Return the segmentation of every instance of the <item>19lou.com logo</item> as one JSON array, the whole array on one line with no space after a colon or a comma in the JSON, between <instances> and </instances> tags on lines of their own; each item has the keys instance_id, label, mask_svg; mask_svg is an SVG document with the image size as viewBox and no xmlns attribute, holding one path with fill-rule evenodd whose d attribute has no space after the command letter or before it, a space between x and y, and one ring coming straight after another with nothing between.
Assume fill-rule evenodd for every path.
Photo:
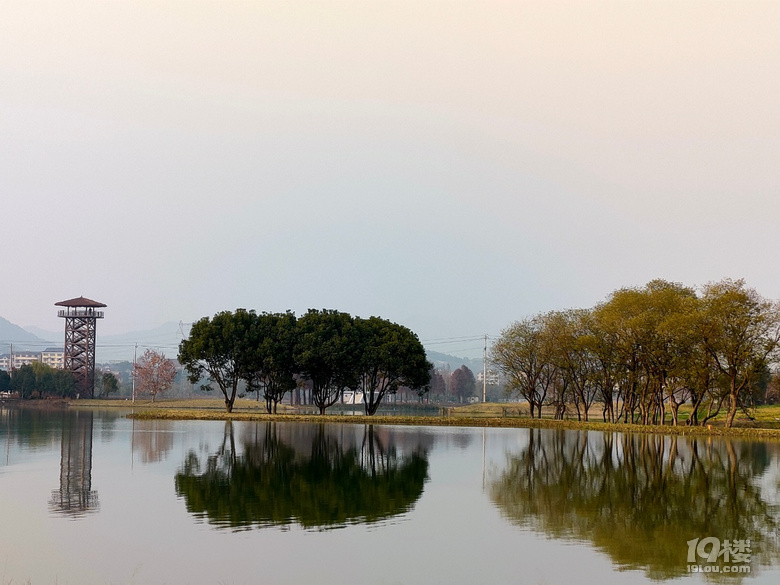
<instances>
[{"instance_id":1,"label":"19lou.com logo","mask_svg":"<svg viewBox=\"0 0 780 585\"><path fill-rule=\"evenodd\" d=\"M715 537L706 537L691 540L687 542L688 546L687 560L688 564L688 572L715 573L750 573L751 568L749 564L751 560L752 549L750 540L727 540L721 541Z\"/></svg>"}]
</instances>

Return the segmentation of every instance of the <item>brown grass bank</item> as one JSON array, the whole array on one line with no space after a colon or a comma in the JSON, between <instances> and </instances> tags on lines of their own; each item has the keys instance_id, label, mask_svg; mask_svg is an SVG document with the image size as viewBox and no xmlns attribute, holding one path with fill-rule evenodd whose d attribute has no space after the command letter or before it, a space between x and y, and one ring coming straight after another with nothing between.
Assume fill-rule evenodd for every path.
<instances>
[{"instance_id":1,"label":"brown grass bank","mask_svg":"<svg viewBox=\"0 0 780 585\"><path fill-rule=\"evenodd\" d=\"M705 426L696 427L664 425L615 424L591 421L586 423L575 420L554 420L550 418L534 419L524 416L520 405L509 408L507 404L480 404L442 409L442 416L389 416L380 414L370 417L363 415L327 414L323 416L298 412L294 407L280 406L280 414L270 415L265 412L264 404L251 400L238 400L231 414L225 413L223 401L215 399L199 399L195 400L159 400L153 403L149 400L135 402L114 400L82 400L70 402L71 407L105 408L110 407L132 408L133 412L127 416L137 419L188 420L229 420L363 424L519 428L541 428L611 432L647 433L684 436L725 436L737 438L765 440L780 440L780 429L767 427L774 425L775 415L780 413L780 407L767 407L765 412L758 411L754 421L742 420L737 428L726 429L718 419Z\"/></svg>"}]
</instances>

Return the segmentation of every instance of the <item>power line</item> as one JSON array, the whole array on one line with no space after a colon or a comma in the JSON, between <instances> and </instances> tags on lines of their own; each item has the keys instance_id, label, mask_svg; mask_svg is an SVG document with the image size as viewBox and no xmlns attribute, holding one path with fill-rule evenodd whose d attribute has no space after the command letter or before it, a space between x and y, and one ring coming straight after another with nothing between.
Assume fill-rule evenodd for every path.
<instances>
[{"instance_id":1,"label":"power line","mask_svg":"<svg viewBox=\"0 0 780 585\"><path fill-rule=\"evenodd\" d=\"M484 337L482 335L462 336L451 337L435 338L426 340L422 340L423 343L433 343L438 342L457 341L480 340Z\"/></svg>"}]
</instances>

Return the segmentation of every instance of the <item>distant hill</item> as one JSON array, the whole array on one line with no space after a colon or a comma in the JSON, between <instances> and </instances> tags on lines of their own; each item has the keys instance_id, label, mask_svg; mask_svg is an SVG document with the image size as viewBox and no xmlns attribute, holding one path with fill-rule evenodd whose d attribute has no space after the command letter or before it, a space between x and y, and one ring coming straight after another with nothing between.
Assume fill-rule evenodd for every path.
<instances>
[{"instance_id":1,"label":"distant hill","mask_svg":"<svg viewBox=\"0 0 780 585\"><path fill-rule=\"evenodd\" d=\"M9 353L11 343L15 351L41 351L52 344L51 342L41 338L12 323L4 318L0 316L0 353Z\"/></svg>"},{"instance_id":2,"label":"distant hill","mask_svg":"<svg viewBox=\"0 0 780 585\"><path fill-rule=\"evenodd\" d=\"M177 322L168 322L152 329L135 331L116 335L101 335L99 329L96 351L96 362L103 363L114 361L132 361L136 342L138 344L137 355L140 356L147 348L153 348L162 352L169 358L175 358L178 352L178 347L183 335L188 337L190 324L181 325Z\"/></svg>"},{"instance_id":3,"label":"distant hill","mask_svg":"<svg viewBox=\"0 0 780 585\"><path fill-rule=\"evenodd\" d=\"M445 369L448 365L451 372L465 365L475 373L482 371L483 365L483 360L481 359L458 357L433 351L426 349L426 353L428 358L434 365L438 369Z\"/></svg>"},{"instance_id":4,"label":"distant hill","mask_svg":"<svg viewBox=\"0 0 780 585\"><path fill-rule=\"evenodd\" d=\"M62 346L64 338L64 329L55 332L46 330L33 326L23 326L24 330L42 339L45 339L58 346Z\"/></svg>"}]
</instances>

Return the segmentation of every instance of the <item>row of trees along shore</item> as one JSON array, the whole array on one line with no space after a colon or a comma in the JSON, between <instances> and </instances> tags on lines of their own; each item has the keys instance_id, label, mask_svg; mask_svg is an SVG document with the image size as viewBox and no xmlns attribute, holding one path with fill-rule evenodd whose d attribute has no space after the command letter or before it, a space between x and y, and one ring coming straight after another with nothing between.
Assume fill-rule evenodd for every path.
<instances>
[{"instance_id":1,"label":"row of trees along shore","mask_svg":"<svg viewBox=\"0 0 780 585\"><path fill-rule=\"evenodd\" d=\"M428 391L432 364L427 361L425 351L417 336L408 328L377 317L365 319L334 310L310 310L298 319L292 312L270 314L238 309L218 313L213 318L205 317L193 324L189 337L180 343L178 359L185 368L193 385L206 378L205 390L215 384L223 394L227 413L232 411L239 385L243 383L248 391L262 392L268 413L273 412L286 393L305 381L310 384L313 401L321 413L341 399L346 390L363 391L365 414L373 415L386 395L394 393L402 386L418 391L421 395Z\"/></svg>"},{"instance_id":2,"label":"row of trees along shore","mask_svg":"<svg viewBox=\"0 0 780 585\"><path fill-rule=\"evenodd\" d=\"M78 392L74 375L69 371L57 369L40 362L34 362L30 364L25 364L16 370L13 377L7 372L0 369L0 392L10 392L23 399L36 398L43 396L76 397Z\"/></svg>"},{"instance_id":3,"label":"row of trees along shore","mask_svg":"<svg viewBox=\"0 0 780 585\"><path fill-rule=\"evenodd\" d=\"M599 405L605 422L617 423L664 424L670 411L672 424L677 425L680 405L691 405L686 425L704 424L724 410L726 427L731 427L739 410L748 414L771 376L771 368L777 364L780 339L780 306L762 297L742 280L724 279L697 289L657 279L640 288L622 288L594 308L551 312L533 316L508 326L491 348L491 358L507 379L507 390L518 394L529 403L531 416L541 416L542 406L553 407L555 418L563 418L573 406L579 420L587 420L590 406Z\"/></svg>"},{"instance_id":4,"label":"row of trees along shore","mask_svg":"<svg viewBox=\"0 0 780 585\"><path fill-rule=\"evenodd\" d=\"M71 371L55 368L37 361L30 364L24 364L14 372L13 378L8 372L0 370L0 392L9 392L22 399L49 398L53 397L70 398L79 398L83 391L78 388L74 375ZM153 401L156 395L166 391L173 383L176 373L175 367L162 353L148 349L134 367L134 375L138 383L138 392L151 394ZM94 390L99 398L106 398L119 391L119 381L113 373L105 372L101 376Z\"/></svg>"}]
</instances>

